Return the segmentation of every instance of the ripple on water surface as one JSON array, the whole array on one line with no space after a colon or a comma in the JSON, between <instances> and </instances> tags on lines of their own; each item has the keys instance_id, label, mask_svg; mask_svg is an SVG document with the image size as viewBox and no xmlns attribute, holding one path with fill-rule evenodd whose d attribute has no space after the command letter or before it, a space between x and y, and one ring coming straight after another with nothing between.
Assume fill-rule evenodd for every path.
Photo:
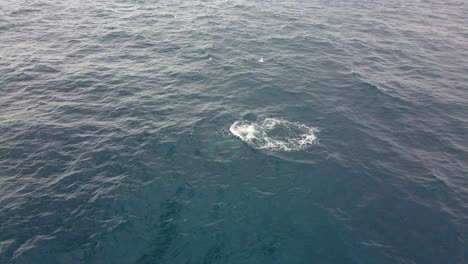
<instances>
[{"instance_id":1,"label":"ripple on water surface","mask_svg":"<svg viewBox=\"0 0 468 264\"><path fill-rule=\"evenodd\" d=\"M468 92L466 0L434 1L374 1L310 0L272 1L218 0L208 1L106 0L32 1L0 0L0 264L43 263L319 263L323 264L468 263L468 139Z\"/></svg>"}]
</instances>

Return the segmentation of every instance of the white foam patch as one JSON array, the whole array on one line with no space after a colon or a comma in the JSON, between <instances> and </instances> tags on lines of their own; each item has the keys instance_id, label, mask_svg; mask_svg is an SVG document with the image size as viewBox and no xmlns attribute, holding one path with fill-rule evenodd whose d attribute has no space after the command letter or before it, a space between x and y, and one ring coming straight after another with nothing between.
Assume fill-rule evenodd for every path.
<instances>
[{"instance_id":1,"label":"white foam patch","mask_svg":"<svg viewBox=\"0 0 468 264\"><path fill-rule=\"evenodd\" d=\"M318 129L301 124L281 119L273 118L267 118L257 122L255 122L244 120L234 122L230 127L230 132L254 148L259 149L266 149L274 151L294 151L306 149L315 143L317 139L316 135Z\"/></svg>"}]
</instances>

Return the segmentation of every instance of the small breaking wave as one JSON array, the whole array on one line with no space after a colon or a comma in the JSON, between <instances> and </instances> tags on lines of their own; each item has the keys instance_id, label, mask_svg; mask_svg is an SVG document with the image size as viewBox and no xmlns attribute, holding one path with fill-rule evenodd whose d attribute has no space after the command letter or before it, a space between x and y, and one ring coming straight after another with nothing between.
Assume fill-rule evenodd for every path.
<instances>
[{"instance_id":1,"label":"small breaking wave","mask_svg":"<svg viewBox=\"0 0 468 264\"><path fill-rule=\"evenodd\" d=\"M233 123L229 129L231 133L245 142L250 146L256 149L266 149L274 151L296 151L306 149L315 143L317 139L316 134L319 130L317 128L309 127L303 124L298 123L276 118L266 118L266 119L259 121L240 120Z\"/></svg>"}]
</instances>

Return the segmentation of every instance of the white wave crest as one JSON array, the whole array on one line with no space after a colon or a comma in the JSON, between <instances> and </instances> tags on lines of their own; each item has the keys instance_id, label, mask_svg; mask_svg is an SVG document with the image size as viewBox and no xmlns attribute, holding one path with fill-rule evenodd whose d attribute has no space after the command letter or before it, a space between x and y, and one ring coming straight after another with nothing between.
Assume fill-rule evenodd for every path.
<instances>
[{"instance_id":1,"label":"white wave crest","mask_svg":"<svg viewBox=\"0 0 468 264\"><path fill-rule=\"evenodd\" d=\"M266 149L274 151L293 151L302 150L309 147L315 143L317 139L316 135L318 129L301 124L281 119L273 118L267 118L258 122L243 120L237 121L232 124L229 129L231 133L245 142L249 145L257 149Z\"/></svg>"}]
</instances>

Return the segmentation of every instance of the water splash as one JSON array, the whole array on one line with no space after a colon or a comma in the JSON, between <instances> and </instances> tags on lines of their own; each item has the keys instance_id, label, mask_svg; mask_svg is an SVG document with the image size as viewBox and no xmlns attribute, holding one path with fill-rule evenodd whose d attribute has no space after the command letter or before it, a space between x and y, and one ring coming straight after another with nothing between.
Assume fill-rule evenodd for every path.
<instances>
[{"instance_id":1,"label":"water splash","mask_svg":"<svg viewBox=\"0 0 468 264\"><path fill-rule=\"evenodd\" d=\"M266 149L274 151L296 151L306 149L315 143L317 139L316 134L319 130L317 128L309 127L303 124L298 123L276 118L267 118L258 122L254 121L242 120L234 122L229 129L231 133L245 142L250 146L257 149Z\"/></svg>"}]
</instances>

